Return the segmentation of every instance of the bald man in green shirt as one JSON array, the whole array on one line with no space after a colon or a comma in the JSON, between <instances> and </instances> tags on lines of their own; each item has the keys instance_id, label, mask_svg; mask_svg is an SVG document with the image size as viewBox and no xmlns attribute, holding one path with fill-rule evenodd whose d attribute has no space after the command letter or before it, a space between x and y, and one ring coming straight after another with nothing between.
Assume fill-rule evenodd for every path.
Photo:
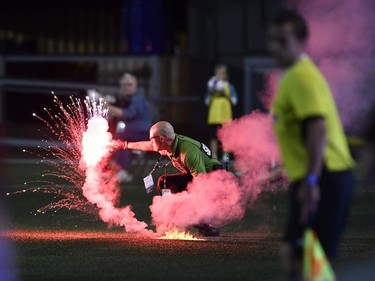
<instances>
[{"instance_id":1,"label":"bald man in green shirt","mask_svg":"<svg viewBox=\"0 0 375 281\"><path fill-rule=\"evenodd\" d=\"M183 135L176 134L172 125L164 120L156 123L151 127L149 141L131 142L116 140L116 149L131 149L145 151L153 151L158 152L162 155L169 157L174 167L180 171L180 173L172 174L166 174L159 177L158 182L159 194L165 188L170 189L171 193L177 193L186 190L188 184L193 178L202 173L207 173L215 170L224 169L224 167L212 154L211 150L204 144L198 141ZM204 223L197 227L202 235L209 236L218 236L220 231Z\"/></svg>"}]
</instances>

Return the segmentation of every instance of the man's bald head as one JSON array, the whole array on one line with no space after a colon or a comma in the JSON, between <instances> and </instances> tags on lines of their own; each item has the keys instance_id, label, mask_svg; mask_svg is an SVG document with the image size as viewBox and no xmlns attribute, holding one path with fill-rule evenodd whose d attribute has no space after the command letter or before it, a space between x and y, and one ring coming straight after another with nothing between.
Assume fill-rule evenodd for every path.
<instances>
[{"instance_id":1,"label":"man's bald head","mask_svg":"<svg viewBox=\"0 0 375 281\"><path fill-rule=\"evenodd\" d=\"M162 136L168 139L174 140L175 136L174 128L173 127L169 122L165 121L161 121L156 123L151 127L150 131L150 135L155 136L155 135Z\"/></svg>"}]
</instances>

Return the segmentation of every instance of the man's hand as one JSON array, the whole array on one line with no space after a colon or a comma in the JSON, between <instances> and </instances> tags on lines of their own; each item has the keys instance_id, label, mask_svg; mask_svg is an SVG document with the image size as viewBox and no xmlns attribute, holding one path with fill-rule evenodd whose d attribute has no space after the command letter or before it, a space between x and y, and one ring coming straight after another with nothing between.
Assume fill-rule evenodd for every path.
<instances>
[{"instance_id":1,"label":"man's hand","mask_svg":"<svg viewBox=\"0 0 375 281\"><path fill-rule=\"evenodd\" d=\"M114 150L126 150L128 147L128 143L127 141L117 140L113 140L111 143L111 148Z\"/></svg>"},{"instance_id":2,"label":"man's hand","mask_svg":"<svg viewBox=\"0 0 375 281\"><path fill-rule=\"evenodd\" d=\"M303 225L308 225L309 221L310 215L315 213L317 210L318 205L320 198L320 190L318 185L317 184L313 185L308 185L308 184L304 182L300 187L299 194L298 194L301 205L301 209L300 220Z\"/></svg>"}]
</instances>

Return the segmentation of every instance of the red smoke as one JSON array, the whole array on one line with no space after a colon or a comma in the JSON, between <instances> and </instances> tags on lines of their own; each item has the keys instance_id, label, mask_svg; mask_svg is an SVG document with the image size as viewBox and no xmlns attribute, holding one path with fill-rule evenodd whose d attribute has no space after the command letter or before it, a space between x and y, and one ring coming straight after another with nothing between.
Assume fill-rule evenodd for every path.
<instances>
[{"instance_id":1,"label":"red smoke","mask_svg":"<svg viewBox=\"0 0 375 281\"><path fill-rule=\"evenodd\" d=\"M367 124L368 115L374 105L375 99L373 92L375 86L374 77L375 62L372 58L375 52L375 27L374 23L375 5L374 0L315 0L311 1L299 1L299 5L294 5L307 19L310 31L310 39L308 45L308 53L318 65L326 77L333 91L345 129L351 133L356 134L362 133L364 128Z\"/></svg>"},{"instance_id":2,"label":"red smoke","mask_svg":"<svg viewBox=\"0 0 375 281\"><path fill-rule=\"evenodd\" d=\"M224 151L232 152L235 158L234 168L241 173L240 184L246 200L252 202L257 198L258 194L264 190L268 186L264 181L272 168L280 163L280 156L273 129L272 120L270 115L257 111L253 111L252 113L225 125L218 131L218 136L222 143Z\"/></svg>"},{"instance_id":3,"label":"red smoke","mask_svg":"<svg viewBox=\"0 0 375 281\"><path fill-rule=\"evenodd\" d=\"M264 73L264 83L263 87L261 91L257 92L258 97L265 109L269 111L271 107L276 91L277 85L279 79L280 73L278 70L269 70L268 71Z\"/></svg>"},{"instance_id":4,"label":"red smoke","mask_svg":"<svg viewBox=\"0 0 375 281\"><path fill-rule=\"evenodd\" d=\"M241 219L245 212L242 202L242 195L240 191L238 179L231 173L223 170L213 172L210 174L202 174L195 178L188 186L188 190L183 192L167 196L155 196L151 207L153 223L156 225L158 233L162 233L175 227L182 228L196 224L207 223L219 226L234 220Z\"/></svg>"}]
</instances>

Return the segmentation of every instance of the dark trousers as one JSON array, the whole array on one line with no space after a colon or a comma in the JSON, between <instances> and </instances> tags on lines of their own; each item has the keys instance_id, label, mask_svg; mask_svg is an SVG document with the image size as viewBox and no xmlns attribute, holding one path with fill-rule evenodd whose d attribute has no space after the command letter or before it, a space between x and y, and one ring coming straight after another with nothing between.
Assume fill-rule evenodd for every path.
<instances>
[{"instance_id":1,"label":"dark trousers","mask_svg":"<svg viewBox=\"0 0 375 281\"><path fill-rule=\"evenodd\" d=\"M339 245L345 226L351 202L355 184L353 175L351 170L339 172L330 172L324 169L320 178L319 185L321 196L316 214L312 215L309 226L316 231L323 248L328 257L337 257ZM296 181L291 184L288 191L289 201L289 212L284 240L294 246L295 256L300 257L302 253L302 241L303 233L306 227L300 223L300 216L301 208L298 196L298 192L301 186L301 181Z\"/></svg>"}]
</instances>

